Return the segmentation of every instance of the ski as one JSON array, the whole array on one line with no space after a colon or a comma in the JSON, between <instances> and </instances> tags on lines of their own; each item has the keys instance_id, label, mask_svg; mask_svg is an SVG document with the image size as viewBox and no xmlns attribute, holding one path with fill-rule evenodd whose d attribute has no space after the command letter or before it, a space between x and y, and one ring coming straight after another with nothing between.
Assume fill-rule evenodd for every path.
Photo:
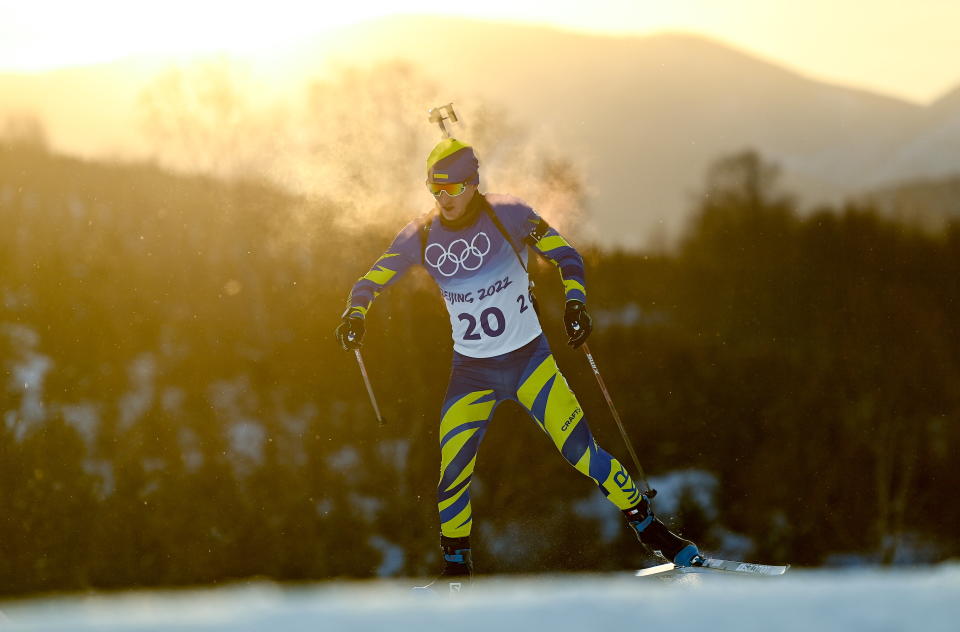
<instances>
[{"instance_id":1,"label":"ski","mask_svg":"<svg viewBox=\"0 0 960 632\"><path fill-rule=\"evenodd\" d=\"M667 563L641 569L635 571L635 576L642 577L661 575L665 573L671 573L679 568L672 563Z\"/></svg>"},{"instance_id":2,"label":"ski","mask_svg":"<svg viewBox=\"0 0 960 632\"><path fill-rule=\"evenodd\" d=\"M731 561L712 558L704 558L701 563L693 566L685 567L677 567L672 562L638 570L634 573L636 577L657 576L671 576L700 573L727 573L758 576L781 576L789 569L791 565L771 565L759 564L737 561Z\"/></svg>"},{"instance_id":3,"label":"ski","mask_svg":"<svg viewBox=\"0 0 960 632\"><path fill-rule=\"evenodd\" d=\"M451 598L458 597L462 594L466 594L467 590L467 585L463 582L449 582L447 587L440 586L435 588L435 582L425 586L416 586L411 588L411 592L419 596L438 597L443 596L447 592Z\"/></svg>"}]
</instances>

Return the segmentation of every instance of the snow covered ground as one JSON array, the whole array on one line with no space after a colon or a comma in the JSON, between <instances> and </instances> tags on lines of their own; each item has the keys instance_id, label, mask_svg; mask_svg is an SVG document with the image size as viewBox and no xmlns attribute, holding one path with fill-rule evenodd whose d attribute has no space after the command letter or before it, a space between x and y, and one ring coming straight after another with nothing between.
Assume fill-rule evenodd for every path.
<instances>
[{"instance_id":1,"label":"snow covered ground","mask_svg":"<svg viewBox=\"0 0 960 632\"><path fill-rule=\"evenodd\" d=\"M193 631L270 632L454 630L469 631L546 630L550 632L605 630L788 631L955 631L960 629L960 564L908 570L792 571L782 578L744 578L698 574L673 581L625 576L578 575L559 577L500 578L477 582L471 594L457 599L417 596L408 591L409 584L396 582L332 583L291 588L262 583L189 591L161 591L50 598L0 603L8 620L0 623L0 631L188 632Z\"/></svg>"}]
</instances>

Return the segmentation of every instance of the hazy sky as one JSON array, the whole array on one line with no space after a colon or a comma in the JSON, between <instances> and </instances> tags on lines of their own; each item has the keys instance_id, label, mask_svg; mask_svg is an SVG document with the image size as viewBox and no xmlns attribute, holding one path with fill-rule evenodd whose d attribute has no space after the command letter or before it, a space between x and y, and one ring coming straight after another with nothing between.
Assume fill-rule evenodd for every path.
<instances>
[{"instance_id":1,"label":"hazy sky","mask_svg":"<svg viewBox=\"0 0 960 632\"><path fill-rule=\"evenodd\" d=\"M269 0L250 2L215 0L87 0L80 2L41 0L0 1L0 71L30 71L109 60L139 54L187 54L225 51L254 56L307 37L322 37L325 30L368 19L394 14L462 15L476 18L547 24L563 28L610 34L644 34L665 30L693 31L715 37L819 79L872 89L923 103L960 84L960 0L737 0L553 0L549 3L520 0L485 0L479 3L430 0L368 0L340 2Z\"/></svg>"}]
</instances>

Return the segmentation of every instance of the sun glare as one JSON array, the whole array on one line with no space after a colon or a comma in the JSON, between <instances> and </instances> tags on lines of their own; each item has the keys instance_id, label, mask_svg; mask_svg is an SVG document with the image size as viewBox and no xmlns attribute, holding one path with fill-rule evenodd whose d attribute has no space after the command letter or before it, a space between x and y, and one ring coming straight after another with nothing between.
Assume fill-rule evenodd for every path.
<instances>
[{"instance_id":1,"label":"sun glare","mask_svg":"<svg viewBox=\"0 0 960 632\"><path fill-rule=\"evenodd\" d=\"M921 0L905 8L891 1L870 4L814 0L799 4L785 0L686 0L666 3L649 0L554 0L548 4L531 0L488 0L478 4L438 2L434 0L365 0L361 2L306 2L302 0L273 0L258 3L221 0L140 0L88 0L80 4L55 0L0 2L0 72L33 72L106 62L137 56L184 59L197 56L226 55L269 66L288 52L324 39L328 32L357 23L395 15L439 16L530 24L609 35L642 35L665 30L693 32L713 37L828 80L929 100L954 85L958 42L954 26L960 16L960 3L937 0Z\"/></svg>"},{"instance_id":2,"label":"sun glare","mask_svg":"<svg viewBox=\"0 0 960 632\"><path fill-rule=\"evenodd\" d=\"M322 36L325 31L396 13L399 3L382 0L367 0L361 3L311 3L280 1L260 4L221 1L148 3L95 0L80 4L41 2L6 16L0 23L0 69L27 72L95 63L139 55L184 57L222 53L243 56L268 56L308 37Z\"/></svg>"},{"instance_id":3,"label":"sun glare","mask_svg":"<svg viewBox=\"0 0 960 632\"><path fill-rule=\"evenodd\" d=\"M300 0L273 0L268 3L246 3L221 0L169 0L163 3L116 0L92 0L82 3L66 3L49 0L38 0L4 11L0 24L0 71L30 72L97 63L135 56L185 57L219 54L267 60L312 38L322 38L325 32L364 21L401 14L429 16L461 16L468 19L495 20L542 24L608 33L658 28L683 16L670 6L641 11L645 5L634 0L605 0L603 11L586 10L580 0L555 0L545 12L543 4L518 0L489 0L478 6L438 3L434 0L365 0L361 2L304 2Z\"/></svg>"}]
</instances>

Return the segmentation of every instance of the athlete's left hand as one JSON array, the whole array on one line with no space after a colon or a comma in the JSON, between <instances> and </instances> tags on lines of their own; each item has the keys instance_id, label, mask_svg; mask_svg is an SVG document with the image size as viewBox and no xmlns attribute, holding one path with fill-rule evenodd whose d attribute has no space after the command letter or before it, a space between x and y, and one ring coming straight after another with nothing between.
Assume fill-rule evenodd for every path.
<instances>
[{"instance_id":1,"label":"athlete's left hand","mask_svg":"<svg viewBox=\"0 0 960 632\"><path fill-rule=\"evenodd\" d=\"M582 345L586 340L592 331L592 320L585 308L585 304L578 300L567 300L564 316L564 322L567 334L569 335L568 344L575 349Z\"/></svg>"}]
</instances>

